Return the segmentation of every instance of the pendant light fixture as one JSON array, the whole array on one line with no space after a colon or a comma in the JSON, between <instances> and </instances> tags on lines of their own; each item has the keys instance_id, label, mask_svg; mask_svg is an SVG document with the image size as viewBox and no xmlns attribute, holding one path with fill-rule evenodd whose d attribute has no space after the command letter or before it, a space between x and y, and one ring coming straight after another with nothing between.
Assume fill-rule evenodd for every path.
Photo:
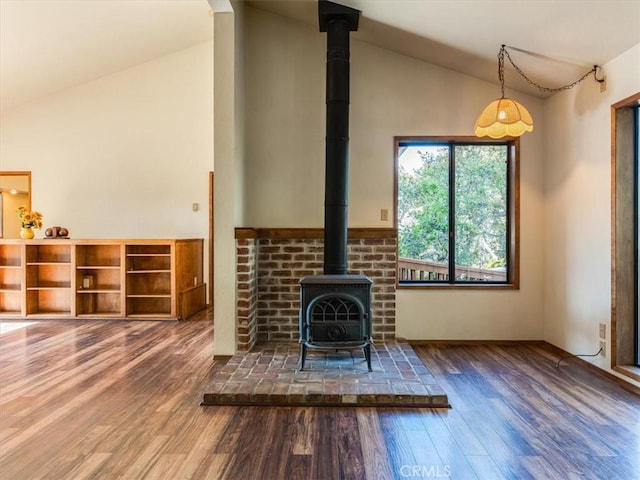
<instances>
[{"instance_id":1,"label":"pendant light fixture","mask_svg":"<svg viewBox=\"0 0 640 480\"><path fill-rule=\"evenodd\" d=\"M480 137L485 136L492 138L516 137L533 130L533 119L527 109L517 101L504 96L504 59L505 55L516 71L530 84L544 92L556 92L572 88L593 73L594 80L601 83L605 81L597 78L596 74L599 67L596 65L578 80L568 85L556 88L549 88L541 86L529 79L513 61L510 56L505 45L502 45L498 55L498 76L501 86L501 97L490 103L482 112L476 121L474 131L476 136Z\"/></svg>"}]
</instances>

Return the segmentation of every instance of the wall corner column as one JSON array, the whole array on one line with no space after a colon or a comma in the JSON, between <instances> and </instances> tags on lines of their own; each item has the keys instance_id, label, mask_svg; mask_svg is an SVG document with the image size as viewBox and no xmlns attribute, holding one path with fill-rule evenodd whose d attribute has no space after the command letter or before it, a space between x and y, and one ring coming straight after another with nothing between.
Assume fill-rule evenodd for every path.
<instances>
[{"instance_id":1,"label":"wall corner column","mask_svg":"<svg viewBox=\"0 0 640 480\"><path fill-rule=\"evenodd\" d=\"M236 59L234 14L228 1L222 7L216 2L211 4L214 9L214 158L215 166L214 229L215 233L214 246L215 263L214 268L214 356L234 355L236 351L236 324L237 320L236 295L236 251L234 230L236 218L236 108L235 101L236 93L235 63Z\"/></svg>"}]
</instances>

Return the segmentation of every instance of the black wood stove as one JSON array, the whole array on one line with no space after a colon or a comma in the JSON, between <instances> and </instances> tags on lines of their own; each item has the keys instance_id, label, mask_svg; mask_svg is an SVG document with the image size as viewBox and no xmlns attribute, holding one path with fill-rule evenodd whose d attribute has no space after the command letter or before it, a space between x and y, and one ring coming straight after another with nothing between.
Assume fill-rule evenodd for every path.
<instances>
[{"instance_id":1,"label":"black wood stove","mask_svg":"<svg viewBox=\"0 0 640 480\"><path fill-rule=\"evenodd\" d=\"M370 293L372 282L368 277L361 275L318 275L305 277L300 281L301 289L300 332L301 356L301 370L304 369L307 348L341 349L350 348L363 348L369 372L371 369L371 318Z\"/></svg>"},{"instance_id":2,"label":"black wood stove","mask_svg":"<svg viewBox=\"0 0 640 480\"><path fill-rule=\"evenodd\" d=\"M324 232L324 274L301 278L299 328L301 351L301 371L304 367L308 348L335 349L363 348L369 371L371 371L372 322L370 300L372 280L363 275L347 274L348 145L349 139L349 44L350 32L357 30L360 11L324 0L318 0L320 32L327 32L326 113L325 225Z\"/></svg>"}]
</instances>

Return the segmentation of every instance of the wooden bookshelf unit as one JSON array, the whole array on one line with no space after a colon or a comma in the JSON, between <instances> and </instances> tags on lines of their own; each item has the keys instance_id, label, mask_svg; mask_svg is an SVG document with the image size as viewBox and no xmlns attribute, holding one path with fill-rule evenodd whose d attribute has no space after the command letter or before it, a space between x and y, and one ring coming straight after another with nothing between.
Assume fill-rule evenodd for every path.
<instances>
[{"instance_id":1,"label":"wooden bookshelf unit","mask_svg":"<svg viewBox=\"0 0 640 480\"><path fill-rule=\"evenodd\" d=\"M147 240L88 240L47 239L43 240L0 240L0 317L39 317L170 319L185 319L206 307L206 287L203 277L203 239Z\"/></svg>"}]
</instances>

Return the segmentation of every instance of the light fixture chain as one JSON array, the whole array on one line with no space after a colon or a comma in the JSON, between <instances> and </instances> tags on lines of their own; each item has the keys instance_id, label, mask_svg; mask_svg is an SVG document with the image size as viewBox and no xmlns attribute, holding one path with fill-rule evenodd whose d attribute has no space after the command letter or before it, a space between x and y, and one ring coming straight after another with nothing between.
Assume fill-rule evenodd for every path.
<instances>
[{"instance_id":1,"label":"light fixture chain","mask_svg":"<svg viewBox=\"0 0 640 480\"><path fill-rule=\"evenodd\" d=\"M501 98L504 98L504 55L506 51L505 49L505 45L502 45L498 55L498 73L499 79L501 86Z\"/></svg>"},{"instance_id":2,"label":"light fixture chain","mask_svg":"<svg viewBox=\"0 0 640 480\"><path fill-rule=\"evenodd\" d=\"M532 80L515 64L507 50L505 45L502 45L499 55L499 77L501 81L503 91L502 95L504 98L504 54L506 56L513 67L528 83L543 92L556 92L568 90L585 80L588 76L593 75L595 80L598 82L602 82L604 80L599 80L596 75L599 67L596 65L589 71L582 76L582 77L570 84L555 88L551 88L542 86Z\"/></svg>"}]
</instances>

